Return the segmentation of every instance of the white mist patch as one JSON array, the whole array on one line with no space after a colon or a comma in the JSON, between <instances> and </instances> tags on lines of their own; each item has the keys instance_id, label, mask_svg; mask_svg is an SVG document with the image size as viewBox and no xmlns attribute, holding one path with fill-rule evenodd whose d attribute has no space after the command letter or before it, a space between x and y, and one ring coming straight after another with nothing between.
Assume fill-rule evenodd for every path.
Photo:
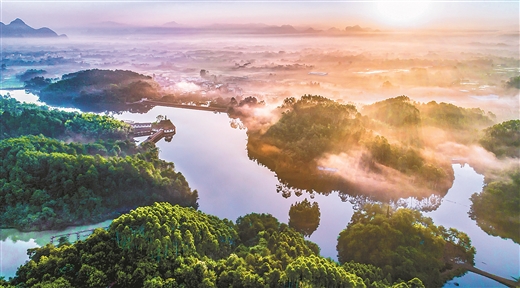
<instances>
[{"instance_id":1,"label":"white mist patch","mask_svg":"<svg viewBox=\"0 0 520 288\"><path fill-rule=\"evenodd\" d=\"M470 146L452 142L448 142L438 145L436 153L438 153L445 156L448 156L455 160L468 163L478 171L499 171L505 169L509 169L510 167L519 165L518 159L510 158L499 159L492 153L480 146L474 145L468 145Z\"/></svg>"},{"instance_id":2,"label":"white mist patch","mask_svg":"<svg viewBox=\"0 0 520 288\"><path fill-rule=\"evenodd\" d=\"M190 82L182 81L183 82L179 82L174 85L175 89L180 91L183 92L188 92L186 93L195 92L201 90L201 87L196 84Z\"/></svg>"},{"instance_id":3,"label":"white mist patch","mask_svg":"<svg viewBox=\"0 0 520 288\"><path fill-rule=\"evenodd\" d=\"M369 194L379 194L383 193L391 197L407 197L412 194L420 196L436 194L435 191L425 188L420 188L413 185L413 178L402 173L392 168L376 163L373 164L379 169L378 173L371 171L365 167L362 161L362 155L367 152L360 150L347 153L342 153L335 155L327 154L316 162L322 167L326 167L330 170L335 170L334 175L337 175L361 188Z\"/></svg>"},{"instance_id":4,"label":"white mist patch","mask_svg":"<svg viewBox=\"0 0 520 288\"><path fill-rule=\"evenodd\" d=\"M271 104L267 104L264 106L256 106L252 107L245 105L241 107L235 107L235 109L239 111L245 117L241 117L243 124L250 130L260 131L260 133L264 133L274 124L281 118L280 110L276 109L276 105Z\"/></svg>"}]
</instances>

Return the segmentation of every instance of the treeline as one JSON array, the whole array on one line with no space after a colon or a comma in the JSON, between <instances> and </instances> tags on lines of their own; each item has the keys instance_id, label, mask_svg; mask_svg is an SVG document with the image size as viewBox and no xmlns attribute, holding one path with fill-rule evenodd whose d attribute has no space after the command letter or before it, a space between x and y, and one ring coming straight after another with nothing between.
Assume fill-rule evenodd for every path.
<instances>
[{"instance_id":1,"label":"treeline","mask_svg":"<svg viewBox=\"0 0 520 288\"><path fill-rule=\"evenodd\" d=\"M383 135L377 135L373 132L374 124L370 117L361 115L353 105L344 105L321 96L303 95L301 99L287 98L280 108L283 116L262 135L260 131L248 130L248 149L249 157L256 160L276 173L281 182L296 188L326 193L334 190L345 191L351 195L366 193L357 181L348 181L333 173L318 171L318 160L326 154L362 153L351 168L370 173L382 174L384 167L392 168L413 179L410 183L416 186L427 187L431 193L445 194L453 180L451 163L426 158L421 154L420 145L397 143L390 143ZM404 126L417 125L420 121L418 109L410 104L407 97L403 96L387 100L373 107L379 121L386 121L390 125ZM417 195L417 191L402 191L401 197L410 196L430 196L428 195Z\"/></svg>"},{"instance_id":2,"label":"treeline","mask_svg":"<svg viewBox=\"0 0 520 288\"><path fill-rule=\"evenodd\" d=\"M73 143L69 144L41 136L24 136L0 141L0 155L2 160L0 164L0 227L12 227L25 230L44 230L100 221L113 217L120 210L125 210L141 205L147 205L157 201L166 201L183 205L197 207L197 191L192 192L182 174L175 172L173 164L159 160L157 149L152 145L140 149L130 146L128 142L103 142L88 144ZM126 155L120 151L129 151L129 146L138 153Z\"/></svg>"},{"instance_id":3,"label":"treeline","mask_svg":"<svg viewBox=\"0 0 520 288\"><path fill-rule=\"evenodd\" d=\"M22 103L13 98L2 96L0 99L0 139L3 139L25 135L43 135L47 137L62 139L67 139L82 138L82 140L112 139L122 140L127 139L130 131L130 125L111 117L88 113L66 112L44 106Z\"/></svg>"},{"instance_id":4,"label":"treeline","mask_svg":"<svg viewBox=\"0 0 520 288\"><path fill-rule=\"evenodd\" d=\"M268 214L250 214L239 218L235 224L194 210L164 203L156 203L152 206L139 208L114 220L108 230L97 229L87 240L69 244L65 240L57 247L50 244L43 247L29 250L30 260L18 269L16 276L9 282L3 281L6 287L115 287L399 287L425 287L418 278L391 283L380 268L370 265L351 262L341 266L331 260L319 256L319 250L315 243L304 240L303 236Z\"/></svg>"},{"instance_id":5,"label":"treeline","mask_svg":"<svg viewBox=\"0 0 520 288\"><path fill-rule=\"evenodd\" d=\"M403 95L397 97L391 98L363 107L363 113L372 118L396 127L420 125L432 126L444 129L454 129L458 130L469 129L477 127L486 127L492 124L495 115L489 112L486 112L479 108L464 108L448 103L432 101L425 104L413 101L407 96Z\"/></svg>"},{"instance_id":6,"label":"treeline","mask_svg":"<svg viewBox=\"0 0 520 288\"><path fill-rule=\"evenodd\" d=\"M513 157L520 158L520 120L510 120L492 126L484 130L484 135L480 140L480 144L487 150L494 153L498 157Z\"/></svg>"},{"instance_id":7,"label":"treeline","mask_svg":"<svg viewBox=\"0 0 520 288\"><path fill-rule=\"evenodd\" d=\"M197 191L191 191L183 175L175 171L173 164L159 159L157 148L151 143L137 147L128 136L130 126L111 117L85 113L73 113L49 109L48 107L29 104L22 104L8 97L1 97L0 102L0 157L0 227L12 227L24 230L42 230L96 222L115 217L119 213L141 205L151 204L156 201L164 201L197 208ZM71 142L67 144L61 140L83 140L84 143Z\"/></svg>"},{"instance_id":8,"label":"treeline","mask_svg":"<svg viewBox=\"0 0 520 288\"><path fill-rule=\"evenodd\" d=\"M379 132L397 139L403 143L409 145L417 146L428 145L430 135L423 133L422 127L433 127L442 129L444 133L449 133L450 137L454 141L462 143L469 143L478 140L475 136L479 135L479 130L492 125L496 116L490 112L486 112L478 108L464 108L448 103L431 101L425 104L413 101L408 97L403 95L397 97L391 98L363 107L362 112L371 119L377 121L371 123L370 128Z\"/></svg>"}]
</instances>

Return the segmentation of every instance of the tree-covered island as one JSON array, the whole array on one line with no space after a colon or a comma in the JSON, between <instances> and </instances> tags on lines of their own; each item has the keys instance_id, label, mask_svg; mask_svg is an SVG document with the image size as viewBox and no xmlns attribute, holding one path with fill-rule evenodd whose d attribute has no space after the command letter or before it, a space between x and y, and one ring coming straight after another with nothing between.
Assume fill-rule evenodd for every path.
<instances>
[{"instance_id":1,"label":"tree-covered island","mask_svg":"<svg viewBox=\"0 0 520 288\"><path fill-rule=\"evenodd\" d=\"M389 201L393 199L414 196L420 198L432 195L444 195L451 186L453 179L450 159L436 159L423 152L423 140L419 132L421 123L419 112L407 97L403 96L379 102L366 109L368 116L360 113L355 106L342 104L320 96L304 95L301 99L287 98L279 108L282 117L265 131L248 129L248 151L250 158L255 160L276 172L281 182L295 188L322 193L337 191L351 195L369 195L380 201ZM415 132L415 137L403 139L394 136L399 133L399 129ZM385 133L391 136L392 141L385 137Z\"/></svg>"},{"instance_id":2,"label":"tree-covered island","mask_svg":"<svg viewBox=\"0 0 520 288\"><path fill-rule=\"evenodd\" d=\"M25 81L25 87L36 93L43 102L52 105L79 107L82 111L122 111L130 109L138 111L145 111L151 107L150 105L140 104L139 102L144 99L153 100L161 97L159 85L150 76L146 76L132 71L124 70L109 70L93 69L89 70L84 70L63 75L60 80L53 82L40 76Z\"/></svg>"}]
</instances>

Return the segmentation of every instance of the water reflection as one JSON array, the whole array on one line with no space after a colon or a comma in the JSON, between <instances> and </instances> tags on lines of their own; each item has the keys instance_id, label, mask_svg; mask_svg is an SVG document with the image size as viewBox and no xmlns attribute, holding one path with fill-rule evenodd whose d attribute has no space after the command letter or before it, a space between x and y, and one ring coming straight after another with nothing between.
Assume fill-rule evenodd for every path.
<instances>
[{"instance_id":1,"label":"water reflection","mask_svg":"<svg viewBox=\"0 0 520 288\"><path fill-rule=\"evenodd\" d=\"M336 258L337 237L350 220L353 212L365 204L376 201L371 195L363 194L345 193L340 190L332 189L326 193L318 193L314 190L295 188L280 182L275 173L251 160L247 150L247 136L245 130L230 128L230 121L226 114L215 114L210 112L164 107L154 107L148 113L140 114L125 112L113 115L117 119L132 120L136 122L154 122L157 115L167 115L177 127L177 133L172 142L159 141L157 145L160 150L160 158L175 163L176 171L181 171L192 188L199 191L199 209L203 212L232 220L252 212L259 213L270 213L282 222L288 223L288 215L292 205L305 199L318 203L320 212L319 225L308 239L320 245L322 256ZM455 180L452 187L445 196L435 195L424 198L414 198L390 199L387 203L396 207L408 207L428 212L424 215L432 218L435 224L455 228L468 234L477 250L475 260L477 267L503 277L518 276L520 262L518 246L513 241L487 235L468 216L471 195L482 190L484 178L468 166L453 165ZM39 234L28 234L14 230L2 229L0 247L3 254L17 255L18 262L8 263L3 259L1 276L13 276L15 269L27 259L26 249L49 242L51 234L46 232L30 232ZM457 284L467 287L486 286L495 287L497 282L469 273L450 282L446 286ZM87 229L83 226L77 227L77 231ZM290 193L287 199L280 196ZM31 96L21 91L23 97ZM107 226L99 223L98 227ZM12 239L18 239L15 243Z\"/></svg>"},{"instance_id":2,"label":"water reflection","mask_svg":"<svg viewBox=\"0 0 520 288\"><path fill-rule=\"evenodd\" d=\"M318 228L320 221L320 215L321 215L319 206L317 202L313 202L312 204L305 198L304 200L291 205L289 212L289 218L288 225L292 228L301 233L305 236L310 236Z\"/></svg>"}]
</instances>

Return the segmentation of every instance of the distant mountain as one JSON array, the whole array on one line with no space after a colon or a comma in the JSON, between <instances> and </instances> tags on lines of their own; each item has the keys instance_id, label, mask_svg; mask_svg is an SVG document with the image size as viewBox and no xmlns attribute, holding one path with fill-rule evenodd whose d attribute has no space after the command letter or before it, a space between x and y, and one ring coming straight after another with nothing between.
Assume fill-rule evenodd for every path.
<instances>
[{"instance_id":1,"label":"distant mountain","mask_svg":"<svg viewBox=\"0 0 520 288\"><path fill-rule=\"evenodd\" d=\"M301 33L297 29L290 25L284 25L280 26L272 26L264 28L259 31L260 33L271 34L290 34Z\"/></svg>"},{"instance_id":2,"label":"distant mountain","mask_svg":"<svg viewBox=\"0 0 520 288\"><path fill-rule=\"evenodd\" d=\"M244 31L268 27L270 26L262 23L254 23L238 24L216 23L215 23L208 26L203 26L198 28L201 29L205 30L207 29L211 30L215 30Z\"/></svg>"},{"instance_id":3,"label":"distant mountain","mask_svg":"<svg viewBox=\"0 0 520 288\"><path fill-rule=\"evenodd\" d=\"M172 22L168 22L162 25L164 27L177 27L182 26L182 25L174 21L170 21Z\"/></svg>"},{"instance_id":4,"label":"distant mountain","mask_svg":"<svg viewBox=\"0 0 520 288\"><path fill-rule=\"evenodd\" d=\"M356 26L347 26L345 29L346 32L355 32L353 33L362 32L367 32L371 30L369 29L360 27L359 25L354 25Z\"/></svg>"},{"instance_id":5,"label":"distant mountain","mask_svg":"<svg viewBox=\"0 0 520 288\"><path fill-rule=\"evenodd\" d=\"M318 33L324 32L321 30L317 30L311 27L303 31L303 33L313 34Z\"/></svg>"},{"instance_id":6,"label":"distant mountain","mask_svg":"<svg viewBox=\"0 0 520 288\"><path fill-rule=\"evenodd\" d=\"M18 38L40 38L67 37L64 34L60 35L50 29L46 27L35 29L31 27L24 23L21 19L17 18L7 25L1 22L0 23L0 37L5 38L11 38L9 37Z\"/></svg>"}]
</instances>

